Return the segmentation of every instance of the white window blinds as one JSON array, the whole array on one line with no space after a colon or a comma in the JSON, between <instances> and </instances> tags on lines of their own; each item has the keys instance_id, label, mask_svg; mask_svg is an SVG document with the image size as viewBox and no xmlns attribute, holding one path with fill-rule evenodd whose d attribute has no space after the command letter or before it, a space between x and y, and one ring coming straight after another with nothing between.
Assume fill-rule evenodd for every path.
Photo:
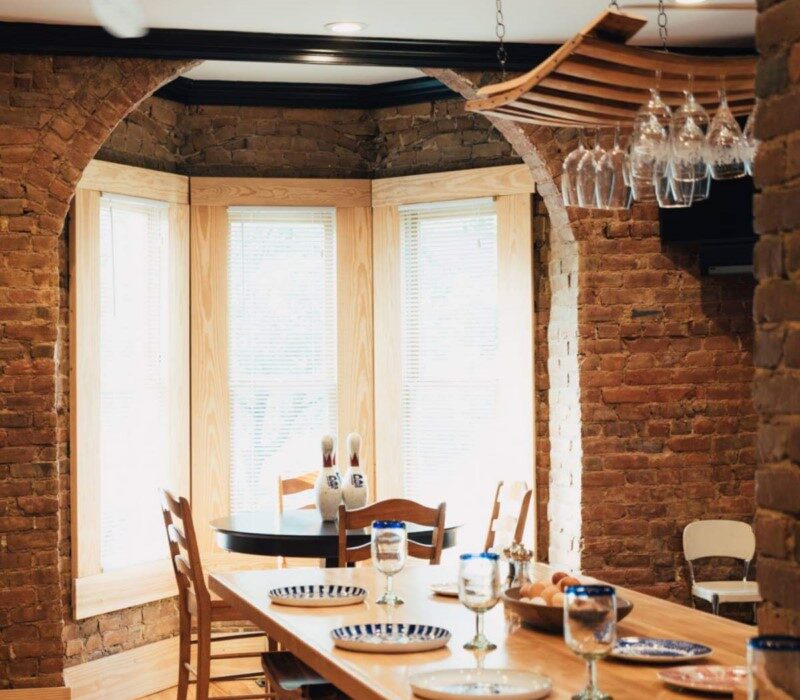
<instances>
[{"instance_id":1,"label":"white window blinds","mask_svg":"<svg viewBox=\"0 0 800 700\"><path fill-rule=\"evenodd\" d=\"M169 299L168 231L167 206L158 202L103 194L100 207L100 393L101 567L105 571L162 558L167 555L165 535L159 512L158 488L166 483L169 470Z\"/></svg>"},{"instance_id":2,"label":"white window blinds","mask_svg":"<svg viewBox=\"0 0 800 700\"><path fill-rule=\"evenodd\" d=\"M498 382L497 351L498 344L497 219L493 200L485 199L400 207L401 237L402 428L403 480L405 496L430 504L448 501L448 518L467 525L480 513L481 527L492 487L486 476L495 474L491 442L499 438L492 435Z\"/></svg>"},{"instance_id":3,"label":"white window blinds","mask_svg":"<svg viewBox=\"0 0 800 700\"><path fill-rule=\"evenodd\" d=\"M275 508L277 476L313 470L320 464L320 437L326 433L336 434L337 405L336 316L336 249L335 208L230 207L228 211L230 224L228 285L230 429L231 458L230 483L231 512Z\"/></svg>"}]
</instances>

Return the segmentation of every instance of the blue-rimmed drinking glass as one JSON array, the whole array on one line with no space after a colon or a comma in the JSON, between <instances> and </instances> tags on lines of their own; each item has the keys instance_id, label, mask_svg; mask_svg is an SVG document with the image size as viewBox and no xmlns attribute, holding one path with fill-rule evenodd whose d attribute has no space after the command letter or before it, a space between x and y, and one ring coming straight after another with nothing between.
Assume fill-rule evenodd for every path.
<instances>
[{"instance_id":1,"label":"blue-rimmed drinking glass","mask_svg":"<svg viewBox=\"0 0 800 700\"><path fill-rule=\"evenodd\" d=\"M748 687L748 700L759 700L759 687L765 685L768 678L771 685L781 688L792 697L800 697L800 637L777 635L752 637L747 644Z\"/></svg>"},{"instance_id":2,"label":"blue-rimmed drinking glass","mask_svg":"<svg viewBox=\"0 0 800 700\"><path fill-rule=\"evenodd\" d=\"M586 660L588 668L588 684L583 691L573 696L573 700L611 700L610 696L600 691L597 681L596 661L606 656L612 651L616 640L616 596L614 587L604 585L578 585L565 588L564 613L564 635L566 644L572 651Z\"/></svg>"},{"instance_id":3,"label":"blue-rimmed drinking glass","mask_svg":"<svg viewBox=\"0 0 800 700\"><path fill-rule=\"evenodd\" d=\"M405 602L392 591L392 577L404 567L407 554L407 537L406 526L403 521L389 520L380 520L372 522L371 548L372 561L375 567L386 576L386 586L383 594L376 602L380 604L393 605L399 605Z\"/></svg>"},{"instance_id":4,"label":"blue-rimmed drinking glass","mask_svg":"<svg viewBox=\"0 0 800 700\"><path fill-rule=\"evenodd\" d=\"M464 648L476 650L490 650L495 649L496 645L490 642L484 634L484 613L494 607L499 601L501 584L499 566L499 555L492 553L484 552L475 554L464 554L460 555L459 578L458 585L460 602L467 608L476 613L476 632L472 640L464 644Z\"/></svg>"}]
</instances>

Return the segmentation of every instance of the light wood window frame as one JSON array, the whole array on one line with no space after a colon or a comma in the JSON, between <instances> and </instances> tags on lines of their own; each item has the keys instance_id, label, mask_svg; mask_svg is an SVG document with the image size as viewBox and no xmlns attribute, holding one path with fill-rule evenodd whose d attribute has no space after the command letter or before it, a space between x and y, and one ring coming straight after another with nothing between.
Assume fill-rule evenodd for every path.
<instances>
[{"instance_id":1,"label":"light wood window frame","mask_svg":"<svg viewBox=\"0 0 800 700\"><path fill-rule=\"evenodd\" d=\"M498 450L505 444L507 451L498 455L498 460L517 462L527 470L529 485L535 485L534 344L532 195L536 186L527 165L513 165L373 180L373 251L375 355L375 457L377 477L376 490L377 498L389 498L402 493L403 469L401 403L402 386L401 335L400 205L460 200L491 196L495 201L498 231L498 353L503 375L498 405L504 416L504 436L498 443ZM528 544L535 547L535 504L529 517L531 537Z\"/></svg>"},{"instance_id":2,"label":"light wood window frame","mask_svg":"<svg viewBox=\"0 0 800 700\"><path fill-rule=\"evenodd\" d=\"M190 478L189 431L189 184L187 177L99 161L91 161L79 182L71 210L69 234L70 275L70 354L71 514L73 609L75 620L169 597L177 592L165 540L164 559L106 572L101 571L100 553L101 529L99 430L100 426L99 402L100 384L99 350L100 308L100 205L103 192L167 202L168 207L171 325L176 351L171 357L170 422L176 427L171 443L169 487L188 494Z\"/></svg>"},{"instance_id":3,"label":"light wood window frame","mask_svg":"<svg viewBox=\"0 0 800 700\"><path fill-rule=\"evenodd\" d=\"M334 207L336 211L337 307L337 417L340 451L345 434L354 430L363 435L362 464L367 466L370 483L374 485L373 326L371 181L367 180L329 180L192 177L191 182L191 243L192 503L201 551L226 558L216 544L213 531L205 524L230 513L230 426L228 386L227 262L229 233L228 206ZM245 560L263 567L266 563L263 557L250 557Z\"/></svg>"}]
</instances>

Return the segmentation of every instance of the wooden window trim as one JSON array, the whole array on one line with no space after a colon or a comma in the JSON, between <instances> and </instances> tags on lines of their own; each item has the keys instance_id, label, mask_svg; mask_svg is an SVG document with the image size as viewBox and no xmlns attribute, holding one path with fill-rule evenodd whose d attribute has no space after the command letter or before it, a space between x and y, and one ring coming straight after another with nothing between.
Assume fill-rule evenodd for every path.
<instances>
[{"instance_id":1,"label":"wooden window trim","mask_svg":"<svg viewBox=\"0 0 800 700\"><path fill-rule=\"evenodd\" d=\"M501 409L508 417L508 433L502 442L515 448L498 459L518 460L521 465L529 465L529 483L535 486L534 351L533 265L532 260L533 243L531 197L536 187L526 164L394 178L373 181L373 234L375 435L375 463L379 465L376 488L377 498L388 498L401 492L403 463L401 421L401 335L400 206L404 205L492 196L495 200L498 220L498 334L500 363L505 373L514 377L513 386L532 388L528 401L512 390L499 397ZM535 525L535 504L528 519ZM535 532L528 545L536 545Z\"/></svg>"},{"instance_id":2,"label":"wooden window trim","mask_svg":"<svg viewBox=\"0 0 800 700\"><path fill-rule=\"evenodd\" d=\"M342 452L347 433L357 430L363 437L362 463L367 467L371 493L375 494L372 272L372 223L369 180L328 180L229 178L191 178L191 235L192 497L193 513L196 523L204 524L229 514L230 486L230 424L227 376L228 367L227 322L227 266L229 227L227 208L231 206L332 206L336 209L337 272L337 356L338 450ZM211 528L198 526L198 538L201 552L220 552Z\"/></svg>"},{"instance_id":3,"label":"wooden window trim","mask_svg":"<svg viewBox=\"0 0 800 700\"><path fill-rule=\"evenodd\" d=\"M100 205L102 191L168 202L170 274L170 304L173 309L186 309L185 313L177 313L169 331L175 335L171 347L182 348L171 355L171 374L177 381L171 394L170 417L176 427L175 434L184 434L185 439L171 442L170 464L174 467L169 477L170 486L183 493L189 493L190 472L189 461L189 235L188 178L93 160L87 168L77 189L70 216L70 351L71 509L73 604L74 618L78 619L168 597L175 594L174 576L165 550L165 559L107 572L101 572L100 553L101 525L100 521L99 390L99 353L91 350L99 345L100 307L99 291Z\"/></svg>"}]
</instances>

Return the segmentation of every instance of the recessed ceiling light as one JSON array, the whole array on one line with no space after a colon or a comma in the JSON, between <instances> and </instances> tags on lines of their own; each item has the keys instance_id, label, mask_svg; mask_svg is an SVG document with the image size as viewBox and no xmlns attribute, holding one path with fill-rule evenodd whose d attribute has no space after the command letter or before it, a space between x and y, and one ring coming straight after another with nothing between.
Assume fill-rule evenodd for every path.
<instances>
[{"instance_id":1,"label":"recessed ceiling light","mask_svg":"<svg viewBox=\"0 0 800 700\"><path fill-rule=\"evenodd\" d=\"M350 21L338 21L325 24L324 26L327 31L337 34L355 34L365 29L366 24L360 22Z\"/></svg>"}]
</instances>

